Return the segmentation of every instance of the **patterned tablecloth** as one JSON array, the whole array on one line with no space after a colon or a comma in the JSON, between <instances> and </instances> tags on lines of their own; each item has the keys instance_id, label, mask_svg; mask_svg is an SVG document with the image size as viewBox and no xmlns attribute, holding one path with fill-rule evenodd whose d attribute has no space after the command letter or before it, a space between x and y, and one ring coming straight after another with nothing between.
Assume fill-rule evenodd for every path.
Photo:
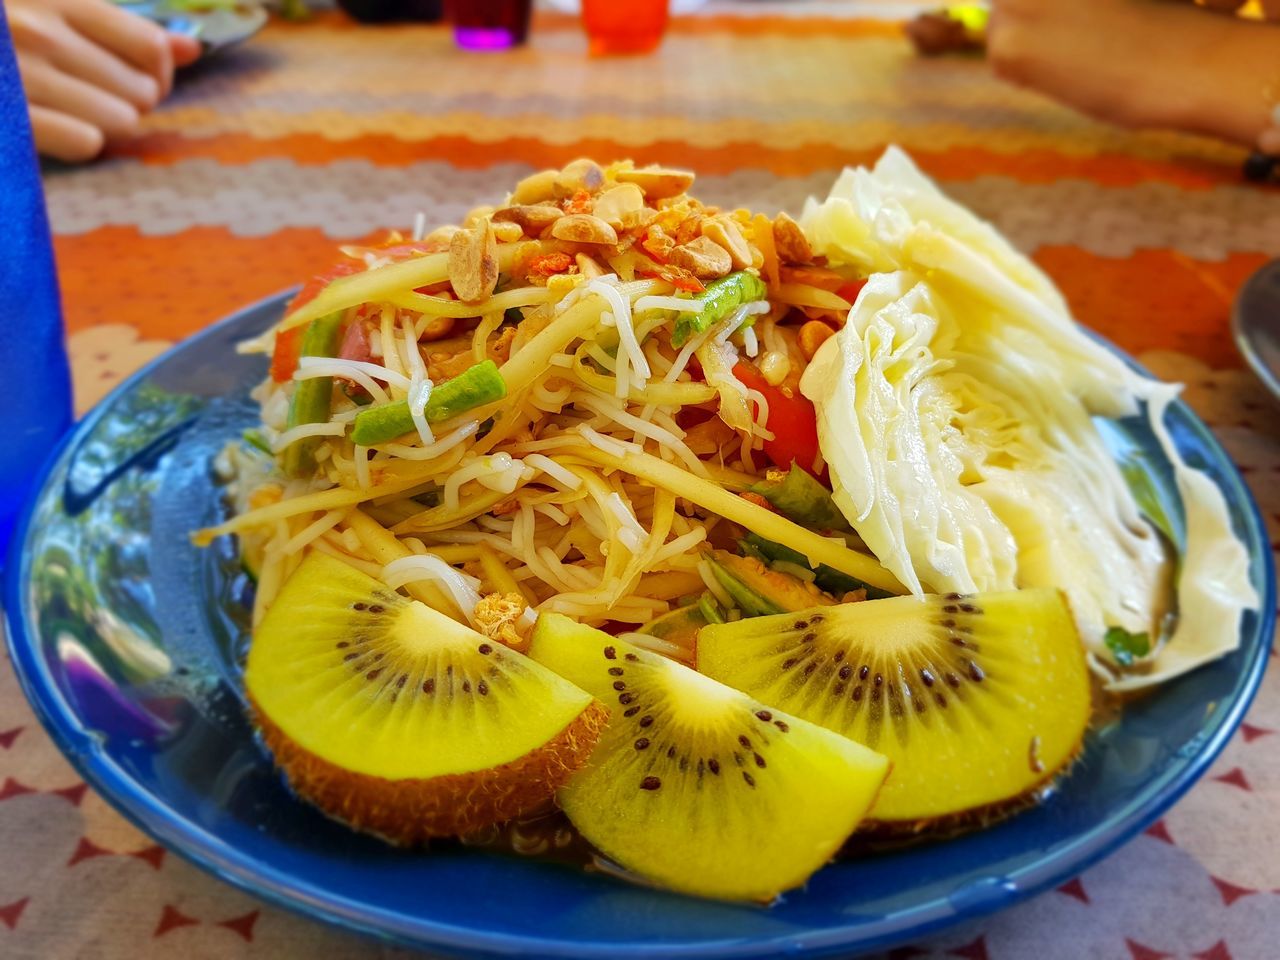
<instances>
[{"instance_id":1,"label":"patterned tablecloth","mask_svg":"<svg viewBox=\"0 0 1280 960\"><path fill-rule=\"evenodd\" d=\"M1280 419L1229 343L1227 320L1233 293L1249 273L1280 252L1280 191L1241 184L1237 152L1190 138L1112 131L994 80L980 59L917 60L891 21L853 18L894 11L888 3L714 3L699 17L678 21L660 52L649 58L590 61L573 20L543 16L528 48L484 57L456 52L444 30L421 27L356 28L331 13L305 25L272 25L255 41L194 70L136 140L91 167L46 174L79 406L83 411L134 368L221 316L310 275L330 262L334 243L410 225L417 210L448 223L535 168L584 155L663 162L697 169L703 199L776 211L825 190L840 166L871 160L890 141L901 144L956 197L991 219L1059 282L1081 320L1130 350L1161 375L1186 382L1189 402L1212 425L1249 480L1274 533L1280 536ZM264 905L189 866L132 828L81 782L37 725L7 664L0 664L0 952L5 958L354 958L401 955ZM1206 778L1158 824L1082 877L1001 915L896 952L901 957L1274 960L1280 953L1280 673L1272 669L1246 723Z\"/></svg>"}]
</instances>

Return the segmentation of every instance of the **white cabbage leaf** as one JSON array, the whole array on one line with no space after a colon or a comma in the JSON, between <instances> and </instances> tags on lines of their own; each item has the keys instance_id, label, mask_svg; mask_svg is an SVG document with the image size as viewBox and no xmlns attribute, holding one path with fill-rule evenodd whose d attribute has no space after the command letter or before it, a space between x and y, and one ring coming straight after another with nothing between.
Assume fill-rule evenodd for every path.
<instances>
[{"instance_id":1,"label":"white cabbage leaf","mask_svg":"<svg viewBox=\"0 0 1280 960\"><path fill-rule=\"evenodd\" d=\"M1235 647L1241 613L1259 603L1248 576L1248 555L1232 531L1222 494L1207 477L1184 464L1163 426L1164 411L1178 389L1141 377L1079 328L1050 280L988 225L943 195L901 151L891 147L873 170L845 170L825 202L810 201L801 220L815 249L834 263L854 264L872 273L841 332L824 344L802 378L801 389L817 406L821 450L830 469L837 505L878 559L915 593L1056 586L1066 591L1093 662L1116 689L1133 689L1182 673ZM1134 416L1145 411L1172 466L1186 517L1187 540L1176 577L1157 533L1143 517L1092 418ZM1173 631L1134 672L1122 673L1104 637L1111 626L1159 639L1175 585L1179 618Z\"/></svg>"}]
</instances>

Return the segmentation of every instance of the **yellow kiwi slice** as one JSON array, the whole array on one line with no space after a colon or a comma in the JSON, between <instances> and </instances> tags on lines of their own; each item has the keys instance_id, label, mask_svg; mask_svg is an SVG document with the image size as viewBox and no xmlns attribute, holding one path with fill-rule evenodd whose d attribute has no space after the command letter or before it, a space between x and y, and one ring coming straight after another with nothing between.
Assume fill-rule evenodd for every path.
<instances>
[{"instance_id":1,"label":"yellow kiwi slice","mask_svg":"<svg viewBox=\"0 0 1280 960\"><path fill-rule=\"evenodd\" d=\"M245 673L247 693L264 740L294 790L333 817L397 843L412 844L430 837L465 833L536 810L586 761L608 713L592 696L532 660L395 591L335 558L314 552L290 576L253 637Z\"/></svg>"},{"instance_id":2,"label":"yellow kiwi slice","mask_svg":"<svg viewBox=\"0 0 1280 960\"><path fill-rule=\"evenodd\" d=\"M890 824L914 824L995 807L1029 796L1070 762L1079 751L1091 711L1090 683L1083 648L1064 596L1051 588L970 596L899 597L838 605L705 627L697 636L697 667L710 676L888 755L893 769L869 816Z\"/></svg>"},{"instance_id":3,"label":"yellow kiwi slice","mask_svg":"<svg viewBox=\"0 0 1280 960\"><path fill-rule=\"evenodd\" d=\"M676 891L722 899L766 901L803 882L832 857L869 808L889 768L884 757L849 740L777 710L679 664L559 615L543 614L535 630L529 654L610 704L611 718L590 761L558 794L562 807L579 831L604 854L641 877Z\"/></svg>"}]
</instances>

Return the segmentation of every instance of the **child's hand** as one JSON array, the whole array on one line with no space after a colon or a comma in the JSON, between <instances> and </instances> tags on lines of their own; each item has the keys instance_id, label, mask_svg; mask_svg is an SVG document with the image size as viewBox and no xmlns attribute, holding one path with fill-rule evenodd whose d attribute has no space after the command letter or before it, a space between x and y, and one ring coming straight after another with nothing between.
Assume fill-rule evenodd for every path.
<instances>
[{"instance_id":1,"label":"child's hand","mask_svg":"<svg viewBox=\"0 0 1280 960\"><path fill-rule=\"evenodd\" d=\"M93 159L109 140L130 135L136 130L140 115L153 107L171 91L174 68L194 61L201 49L193 38L170 34L150 21L122 9L105 0L6 0L4 5L29 106L36 147L41 154L72 163Z\"/></svg>"}]
</instances>

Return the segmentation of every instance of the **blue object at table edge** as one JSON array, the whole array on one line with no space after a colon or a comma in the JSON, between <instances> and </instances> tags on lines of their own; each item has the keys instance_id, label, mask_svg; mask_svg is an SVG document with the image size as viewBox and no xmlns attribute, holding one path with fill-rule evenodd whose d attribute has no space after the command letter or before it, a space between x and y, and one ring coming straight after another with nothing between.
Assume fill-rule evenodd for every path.
<instances>
[{"instance_id":1,"label":"blue object at table edge","mask_svg":"<svg viewBox=\"0 0 1280 960\"><path fill-rule=\"evenodd\" d=\"M0 451L0 557L2 561L16 515L39 465L71 423L71 387L57 279L40 174L28 113L7 20L0 10L0 221L6 229L5 258L0 271L0 309L5 316L0 328L0 377L6 388L6 435Z\"/></svg>"}]
</instances>

